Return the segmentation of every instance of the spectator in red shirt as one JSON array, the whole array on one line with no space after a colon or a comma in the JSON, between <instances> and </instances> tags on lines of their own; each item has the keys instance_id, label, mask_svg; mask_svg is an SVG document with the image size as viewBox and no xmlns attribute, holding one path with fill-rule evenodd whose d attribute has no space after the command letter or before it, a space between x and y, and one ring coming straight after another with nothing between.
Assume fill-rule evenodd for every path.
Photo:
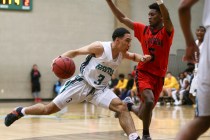
<instances>
[{"instance_id":1,"label":"spectator in red shirt","mask_svg":"<svg viewBox=\"0 0 210 140\"><path fill-rule=\"evenodd\" d=\"M137 67L136 74L136 84L138 92L139 97L142 102L138 108L134 107L129 100L125 99L128 104L128 108L136 114L143 122L143 140L151 140L149 129L151 121L152 115L152 111L158 99L163 86L164 80L165 75L167 70L169 53L173 38L174 34L174 29L167 9L163 3L163 0L156 0L156 3L151 4L149 7L150 10L148 16L149 24L148 26L142 23L134 22L125 15L113 4L112 0L106 0L113 13L118 19L121 22L127 26L134 31L135 36L139 41L141 45L144 54L148 54L152 56L152 61L145 63L139 63Z\"/></svg>"}]
</instances>

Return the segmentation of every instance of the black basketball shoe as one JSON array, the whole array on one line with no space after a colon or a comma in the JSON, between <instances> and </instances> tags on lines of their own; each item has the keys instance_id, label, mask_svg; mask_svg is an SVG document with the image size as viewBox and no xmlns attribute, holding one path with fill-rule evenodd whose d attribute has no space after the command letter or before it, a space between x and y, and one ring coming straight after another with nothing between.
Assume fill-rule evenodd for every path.
<instances>
[{"instance_id":1,"label":"black basketball shoe","mask_svg":"<svg viewBox=\"0 0 210 140\"><path fill-rule=\"evenodd\" d=\"M21 111L23 108L24 107L19 107L17 108L10 113L6 115L8 116L5 117L5 121L4 122L7 127L9 126L14 122L24 116L21 112Z\"/></svg>"},{"instance_id":2,"label":"black basketball shoe","mask_svg":"<svg viewBox=\"0 0 210 140\"><path fill-rule=\"evenodd\" d=\"M142 140L152 140L150 136L148 135L143 135L142 138Z\"/></svg>"}]
</instances>

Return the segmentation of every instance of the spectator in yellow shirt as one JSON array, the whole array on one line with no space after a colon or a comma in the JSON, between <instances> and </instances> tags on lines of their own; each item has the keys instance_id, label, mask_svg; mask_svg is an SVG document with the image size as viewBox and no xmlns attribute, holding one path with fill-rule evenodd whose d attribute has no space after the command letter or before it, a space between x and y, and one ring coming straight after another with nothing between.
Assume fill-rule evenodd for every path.
<instances>
[{"instance_id":1,"label":"spectator in yellow shirt","mask_svg":"<svg viewBox=\"0 0 210 140\"><path fill-rule=\"evenodd\" d=\"M125 75L123 74L119 74L119 80L117 85L115 86L114 91L117 95L118 96L120 96L122 92L126 90L127 82L128 84L128 79L125 79Z\"/></svg>"},{"instance_id":2,"label":"spectator in yellow shirt","mask_svg":"<svg viewBox=\"0 0 210 140\"><path fill-rule=\"evenodd\" d=\"M164 83L163 90L160 96L161 97L164 95L166 95L170 97L172 96L172 91L178 90L179 88L179 84L177 80L172 74L171 72L167 72Z\"/></svg>"}]
</instances>

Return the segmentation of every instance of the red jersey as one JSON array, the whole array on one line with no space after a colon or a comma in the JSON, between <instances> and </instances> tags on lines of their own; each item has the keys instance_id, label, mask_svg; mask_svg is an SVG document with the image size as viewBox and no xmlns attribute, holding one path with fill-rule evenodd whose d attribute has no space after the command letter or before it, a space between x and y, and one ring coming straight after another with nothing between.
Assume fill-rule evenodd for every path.
<instances>
[{"instance_id":1,"label":"red jersey","mask_svg":"<svg viewBox=\"0 0 210 140\"><path fill-rule=\"evenodd\" d=\"M137 69L140 70L148 72L157 76L164 77L166 73L168 65L168 60L170 48L171 47L174 34L174 28L171 34L169 34L166 30L164 26L160 29L154 32L151 31L150 27L140 23L134 23L134 33L136 38L140 41L144 55L147 54L151 55L152 56L152 60L146 63L140 62L139 63Z\"/></svg>"}]
</instances>

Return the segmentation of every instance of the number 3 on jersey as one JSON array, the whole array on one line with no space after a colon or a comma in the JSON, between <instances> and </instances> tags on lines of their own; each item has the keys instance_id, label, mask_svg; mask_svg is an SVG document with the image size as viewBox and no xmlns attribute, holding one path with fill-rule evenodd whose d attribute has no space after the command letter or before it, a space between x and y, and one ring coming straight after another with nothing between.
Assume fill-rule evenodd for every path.
<instances>
[{"instance_id":1,"label":"number 3 on jersey","mask_svg":"<svg viewBox=\"0 0 210 140\"><path fill-rule=\"evenodd\" d=\"M95 83L94 84L100 85L104 79L105 77L105 76L101 74L98 76L98 80L93 82Z\"/></svg>"}]
</instances>

